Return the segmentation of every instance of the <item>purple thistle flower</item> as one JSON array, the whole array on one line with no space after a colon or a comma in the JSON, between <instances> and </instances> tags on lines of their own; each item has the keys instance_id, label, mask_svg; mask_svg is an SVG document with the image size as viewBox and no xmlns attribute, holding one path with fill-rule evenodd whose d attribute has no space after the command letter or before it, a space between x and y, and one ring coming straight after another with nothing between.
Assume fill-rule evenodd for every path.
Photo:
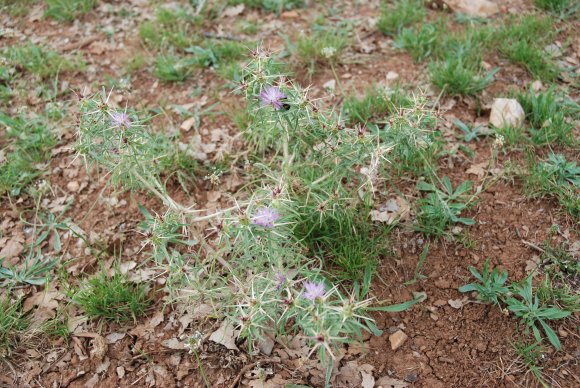
<instances>
[{"instance_id":1,"label":"purple thistle flower","mask_svg":"<svg viewBox=\"0 0 580 388\"><path fill-rule=\"evenodd\" d=\"M277 272L276 275L276 281L277 287L276 285L276 290L280 290L280 289L286 281L287 279L287 274L285 274L281 272Z\"/></svg>"},{"instance_id":2,"label":"purple thistle flower","mask_svg":"<svg viewBox=\"0 0 580 388\"><path fill-rule=\"evenodd\" d=\"M265 89L260 93L259 97L261 101L262 105L271 105L274 109L278 110L283 108L284 103L281 101L287 98L287 97L280 89L279 87L274 87L270 86Z\"/></svg>"},{"instance_id":3,"label":"purple thistle flower","mask_svg":"<svg viewBox=\"0 0 580 388\"><path fill-rule=\"evenodd\" d=\"M252 224L262 226L262 227L273 228L274 226L274 222L278 220L280 217L279 213L274 209L270 207L260 207L255 213L252 219Z\"/></svg>"},{"instance_id":4,"label":"purple thistle flower","mask_svg":"<svg viewBox=\"0 0 580 388\"><path fill-rule=\"evenodd\" d=\"M114 112L110 114L111 118L111 122L114 127L124 127L128 129L131 128L132 124L130 120L128 115L124 112Z\"/></svg>"},{"instance_id":5,"label":"purple thistle flower","mask_svg":"<svg viewBox=\"0 0 580 388\"><path fill-rule=\"evenodd\" d=\"M322 282L317 284L309 281L305 281L307 282L304 282L304 287L306 291L303 295L303 297L312 301L314 301L318 298L322 298L324 296L325 292L325 287L323 283Z\"/></svg>"}]
</instances>

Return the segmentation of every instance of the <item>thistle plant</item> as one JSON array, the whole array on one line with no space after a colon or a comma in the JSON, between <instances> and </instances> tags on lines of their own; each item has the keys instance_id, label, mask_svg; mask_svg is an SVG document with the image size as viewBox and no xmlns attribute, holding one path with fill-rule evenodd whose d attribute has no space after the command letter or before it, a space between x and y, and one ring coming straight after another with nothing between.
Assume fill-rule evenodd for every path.
<instances>
[{"instance_id":1,"label":"thistle plant","mask_svg":"<svg viewBox=\"0 0 580 388\"><path fill-rule=\"evenodd\" d=\"M430 152L433 116L418 99L397 111L381 130L378 126L348 128L334 110L321 108L308 95L308 91L294 85L270 53L258 48L241 74L238 92L246 97L249 122L245 134L250 150L260 156L262 161L254 165L260 184L237 194L236 205L205 216L197 216L198 211L179 205L169 197L162 180L166 158L171 158L174 147L166 146L171 142L148 130L145 120L138 120L135 112L116 110L108 106L106 97L83 100L78 149L87 160L105 168L113 183L132 189L146 190L160 198L169 209L162 218L142 209L145 219L142 225L158 265L165 265L166 285L173 299L185 298L191 303L205 303L214 307L216 316L225 316L232 322L252 353L258 340L268 333L284 343L290 335L306 338L312 347L309 355L316 354L331 368L339 344L362 338L362 331L380 334L370 314L374 310L401 311L412 306L417 300L393 306L373 307L374 303L383 304L368 295L372 273L371 267L363 268L364 276L348 284L332 283L330 275L324 272L324 259L313 253L307 241L315 228L327 219L339 219L355 211L370 212L375 185L381 175L388 174L388 159L391 155L400 161L417 152ZM197 242L188 239L188 225L192 222L212 219L213 224L212 237L201 239L193 252L182 253L177 245L192 245Z\"/></svg>"}]
</instances>

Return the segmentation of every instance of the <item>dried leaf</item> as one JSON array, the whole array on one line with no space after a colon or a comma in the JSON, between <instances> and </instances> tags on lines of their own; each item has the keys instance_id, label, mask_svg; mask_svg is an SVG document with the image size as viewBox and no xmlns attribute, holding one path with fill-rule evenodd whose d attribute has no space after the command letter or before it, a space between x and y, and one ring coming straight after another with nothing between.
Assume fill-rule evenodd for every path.
<instances>
[{"instance_id":1,"label":"dried leaf","mask_svg":"<svg viewBox=\"0 0 580 388\"><path fill-rule=\"evenodd\" d=\"M162 341L162 345L170 349L177 350L185 350L186 348L184 343L176 338L172 338L167 340Z\"/></svg>"},{"instance_id":2,"label":"dried leaf","mask_svg":"<svg viewBox=\"0 0 580 388\"><path fill-rule=\"evenodd\" d=\"M231 322L224 320L216 331L214 331L208 339L212 341L221 344L227 348L231 350L239 350L235 343L235 334L233 326Z\"/></svg>"},{"instance_id":3,"label":"dried leaf","mask_svg":"<svg viewBox=\"0 0 580 388\"><path fill-rule=\"evenodd\" d=\"M464 304L463 305L463 300L459 299L455 300L448 300L448 304L452 307L456 309L460 309L462 308Z\"/></svg>"},{"instance_id":4,"label":"dried leaf","mask_svg":"<svg viewBox=\"0 0 580 388\"><path fill-rule=\"evenodd\" d=\"M389 199L385 205L378 210L373 210L370 212L371 216L371 220L391 224L399 220L405 219L411 209L404 199L400 197L396 197L395 199Z\"/></svg>"},{"instance_id":5,"label":"dried leaf","mask_svg":"<svg viewBox=\"0 0 580 388\"><path fill-rule=\"evenodd\" d=\"M90 357L98 360L102 360L107 352L108 346L106 340L100 335L96 333L84 332L79 333L73 334L77 337L92 338L92 344L93 348L90 352Z\"/></svg>"},{"instance_id":6,"label":"dried leaf","mask_svg":"<svg viewBox=\"0 0 580 388\"><path fill-rule=\"evenodd\" d=\"M0 258L9 259L19 256L22 252L23 250L23 246L20 242L15 239L10 239L6 244L0 251Z\"/></svg>"},{"instance_id":7,"label":"dried leaf","mask_svg":"<svg viewBox=\"0 0 580 388\"><path fill-rule=\"evenodd\" d=\"M122 333L114 332L115 333L111 333L105 337L106 340L108 344L113 344L124 338L126 335L126 333Z\"/></svg>"}]
</instances>

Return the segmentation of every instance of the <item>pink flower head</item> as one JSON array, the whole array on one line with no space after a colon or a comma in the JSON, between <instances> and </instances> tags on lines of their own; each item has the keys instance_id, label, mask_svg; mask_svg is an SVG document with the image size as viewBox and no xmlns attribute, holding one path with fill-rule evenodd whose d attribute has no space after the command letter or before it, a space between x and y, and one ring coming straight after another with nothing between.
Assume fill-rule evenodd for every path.
<instances>
[{"instance_id":1,"label":"pink flower head","mask_svg":"<svg viewBox=\"0 0 580 388\"><path fill-rule=\"evenodd\" d=\"M281 272L277 272L276 275L276 290L278 290L283 286L287 279L287 275Z\"/></svg>"},{"instance_id":2,"label":"pink flower head","mask_svg":"<svg viewBox=\"0 0 580 388\"><path fill-rule=\"evenodd\" d=\"M274 109L278 110L283 108L284 103L281 101L288 97L277 87L270 86L266 88L260 93L259 97L261 101L262 105L271 105Z\"/></svg>"},{"instance_id":3,"label":"pink flower head","mask_svg":"<svg viewBox=\"0 0 580 388\"><path fill-rule=\"evenodd\" d=\"M114 127L124 127L128 129L131 128L132 124L130 120L128 115L124 112L114 112L110 114L111 118L111 122Z\"/></svg>"},{"instance_id":4,"label":"pink flower head","mask_svg":"<svg viewBox=\"0 0 580 388\"><path fill-rule=\"evenodd\" d=\"M306 291L303 295L303 297L312 301L314 301L318 298L322 298L324 296L325 292L325 287L323 283L321 282L317 284L309 281L304 282L304 289L305 287Z\"/></svg>"},{"instance_id":5,"label":"pink flower head","mask_svg":"<svg viewBox=\"0 0 580 388\"><path fill-rule=\"evenodd\" d=\"M262 226L262 227L273 228L274 226L274 222L278 220L280 217L279 213L274 209L270 207L260 207L255 213L252 219L252 224Z\"/></svg>"}]
</instances>

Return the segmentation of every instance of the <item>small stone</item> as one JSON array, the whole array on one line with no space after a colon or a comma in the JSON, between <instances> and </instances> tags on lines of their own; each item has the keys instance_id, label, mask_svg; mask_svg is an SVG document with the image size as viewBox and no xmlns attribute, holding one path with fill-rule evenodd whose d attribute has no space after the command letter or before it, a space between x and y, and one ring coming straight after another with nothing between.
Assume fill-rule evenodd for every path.
<instances>
[{"instance_id":1,"label":"small stone","mask_svg":"<svg viewBox=\"0 0 580 388\"><path fill-rule=\"evenodd\" d=\"M264 336L258 340L257 344L260 351L262 353L266 355L270 355L272 352L274 345L274 340L269 337L270 336Z\"/></svg>"},{"instance_id":2,"label":"small stone","mask_svg":"<svg viewBox=\"0 0 580 388\"><path fill-rule=\"evenodd\" d=\"M471 16L484 17L490 17L500 12L498 5L490 1L486 0L445 0L445 2L454 12L459 13L466 14Z\"/></svg>"},{"instance_id":3,"label":"small stone","mask_svg":"<svg viewBox=\"0 0 580 388\"><path fill-rule=\"evenodd\" d=\"M408 338L408 336L401 330L399 330L393 334L392 333L389 337L389 342L390 340L392 350L396 350L401 347Z\"/></svg>"},{"instance_id":4,"label":"small stone","mask_svg":"<svg viewBox=\"0 0 580 388\"><path fill-rule=\"evenodd\" d=\"M441 307L447 305L447 301L440 299L436 301L432 304L437 307Z\"/></svg>"},{"instance_id":5,"label":"small stone","mask_svg":"<svg viewBox=\"0 0 580 388\"><path fill-rule=\"evenodd\" d=\"M335 79L331 79L323 84L324 89L325 89L332 92L333 91L335 90L336 86L336 81Z\"/></svg>"},{"instance_id":6,"label":"small stone","mask_svg":"<svg viewBox=\"0 0 580 388\"><path fill-rule=\"evenodd\" d=\"M417 374L412 373L406 376L405 376L404 380L408 382L413 382L417 381L418 378Z\"/></svg>"},{"instance_id":7,"label":"small stone","mask_svg":"<svg viewBox=\"0 0 580 388\"><path fill-rule=\"evenodd\" d=\"M394 81L398 79L399 78L399 74L393 71L389 71L386 75L386 80L390 82L390 81Z\"/></svg>"},{"instance_id":8,"label":"small stone","mask_svg":"<svg viewBox=\"0 0 580 388\"><path fill-rule=\"evenodd\" d=\"M80 184L76 181L69 181L67 185L67 189L71 192L77 192L80 188Z\"/></svg>"},{"instance_id":9,"label":"small stone","mask_svg":"<svg viewBox=\"0 0 580 388\"><path fill-rule=\"evenodd\" d=\"M531 85L532 90L535 92L539 92L543 89L543 85L541 81L539 80L535 80Z\"/></svg>"},{"instance_id":10,"label":"small stone","mask_svg":"<svg viewBox=\"0 0 580 388\"><path fill-rule=\"evenodd\" d=\"M461 299L451 300L452 299L448 300L449 305L455 309L461 309L463 306L463 302Z\"/></svg>"},{"instance_id":11,"label":"small stone","mask_svg":"<svg viewBox=\"0 0 580 388\"><path fill-rule=\"evenodd\" d=\"M439 318L437 314L431 313L430 315L431 319L435 320L433 321L438 321Z\"/></svg>"},{"instance_id":12,"label":"small stone","mask_svg":"<svg viewBox=\"0 0 580 388\"><path fill-rule=\"evenodd\" d=\"M561 48L556 44L550 44L544 47L544 51L549 55L553 57L560 57L562 54Z\"/></svg>"},{"instance_id":13,"label":"small stone","mask_svg":"<svg viewBox=\"0 0 580 388\"><path fill-rule=\"evenodd\" d=\"M281 19L295 19L299 17L299 15L297 11L293 10L291 11L287 11L282 13L280 16Z\"/></svg>"},{"instance_id":14,"label":"small stone","mask_svg":"<svg viewBox=\"0 0 580 388\"><path fill-rule=\"evenodd\" d=\"M568 335L567 331L562 328L561 327L558 331L559 335L564 338L568 336Z\"/></svg>"},{"instance_id":15,"label":"small stone","mask_svg":"<svg viewBox=\"0 0 580 388\"><path fill-rule=\"evenodd\" d=\"M125 375L125 371L124 367L120 366L116 368L117 376L118 374L119 379L122 379Z\"/></svg>"},{"instance_id":16,"label":"small stone","mask_svg":"<svg viewBox=\"0 0 580 388\"><path fill-rule=\"evenodd\" d=\"M514 128L522 127L525 117L525 113L522 107L517 100L513 99L500 98L496 98L492 104L490 118L489 122L496 128L503 128L507 126Z\"/></svg>"}]
</instances>

